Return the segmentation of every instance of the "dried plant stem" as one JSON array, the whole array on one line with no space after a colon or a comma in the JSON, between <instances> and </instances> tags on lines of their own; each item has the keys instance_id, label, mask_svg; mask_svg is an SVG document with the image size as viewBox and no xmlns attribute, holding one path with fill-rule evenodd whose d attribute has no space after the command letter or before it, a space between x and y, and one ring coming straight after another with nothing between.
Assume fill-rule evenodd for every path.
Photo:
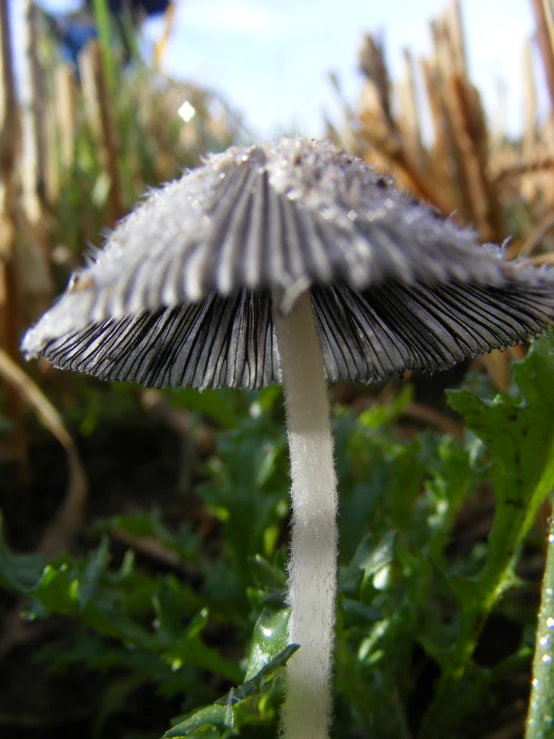
<instances>
[{"instance_id":1,"label":"dried plant stem","mask_svg":"<svg viewBox=\"0 0 554 739\"><path fill-rule=\"evenodd\" d=\"M25 236L18 255L21 264L19 289L21 293L27 321L34 320L41 314L52 299L54 291L48 246L48 237L44 197L45 154L46 150L44 134L45 109L44 92L44 72L37 54L39 38L37 28L36 6L29 0L25 0L22 4L24 20L23 29L23 41L24 49L21 92L21 116L22 144L21 159L18 164L21 180L21 211L24 220Z\"/></svg>"},{"instance_id":2,"label":"dried plant stem","mask_svg":"<svg viewBox=\"0 0 554 739\"><path fill-rule=\"evenodd\" d=\"M458 148L469 198L471 220L477 227L482 237L497 243L503 241L502 214L496 190L486 174L487 152L487 135L484 114L477 91L469 81L459 76L452 76L446 84L447 100L450 108L451 118L455 132L455 140Z\"/></svg>"},{"instance_id":3,"label":"dried plant stem","mask_svg":"<svg viewBox=\"0 0 554 739\"><path fill-rule=\"evenodd\" d=\"M115 94L117 83L117 75L114 56L111 41L112 31L108 5L106 0L93 0L92 5L99 36L99 45L101 52L101 59L102 73L105 85L110 95Z\"/></svg>"},{"instance_id":4,"label":"dried plant stem","mask_svg":"<svg viewBox=\"0 0 554 739\"><path fill-rule=\"evenodd\" d=\"M547 87L549 92L552 107L554 107L554 51L551 44L550 36L548 26L548 20L542 0L531 0L531 4L535 15L537 40L543 64L546 80Z\"/></svg>"},{"instance_id":5,"label":"dried plant stem","mask_svg":"<svg viewBox=\"0 0 554 739\"><path fill-rule=\"evenodd\" d=\"M65 64L60 64L55 71L55 104L59 142L61 164L66 173L70 171L74 164L75 148L75 137L77 116L76 103L76 90L73 72L70 66Z\"/></svg>"},{"instance_id":6,"label":"dried plant stem","mask_svg":"<svg viewBox=\"0 0 554 739\"><path fill-rule=\"evenodd\" d=\"M118 148L112 102L109 87L102 62L101 48L97 42L91 41L81 55L80 60L80 67L85 105L90 126L94 136L98 142L102 165L110 184L107 203L107 225L111 227L122 216L124 211L121 196L121 181L119 165Z\"/></svg>"},{"instance_id":7,"label":"dried plant stem","mask_svg":"<svg viewBox=\"0 0 554 739\"><path fill-rule=\"evenodd\" d=\"M554 169L554 157L545 153L539 153L524 159L523 158L506 164L503 163L494 169L493 176L495 182L504 185L505 181L508 181L523 177L530 174L536 175L549 172Z\"/></svg>"},{"instance_id":8,"label":"dried plant stem","mask_svg":"<svg viewBox=\"0 0 554 739\"><path fill-rule=\"evenodd\" d=\"M14 359L18 357L18 342L19 320L17 270L15 249L16 219L16 204L15 162L18 134L18 120L14 81L13 60L9 22L9 13L7 0L0 0L0 339L10 357ZM19 464L22 477L26 476L27 447L25 426L21 401L9 384L6 388L6 409L13 426L11 447L13 455Z\"/></svg>"},{"instance_id":9,"label":"dried plant stem","mask_svg":"<svg viewBox=\"0 0 554 739\"><path fill-rule=\"evenodd\" d=\"M409 49L404 49L404 72L403 77L398 85L400 107L399 124L405 143L407 151L419 170L423 170L425 166L425 153L422 140L421 127L416 89L415 70L415 64Z\"/></svg>"},{"instance_id":10,"label":"dried plant stem","mask_svg":"<svg viewBox=\"0 0 554 739\"><path fill-rule=\"evenodd\" d=\"M530 256L537 248L539 246L546 235L554 226L554 208L550 208L543 217L533 228L527 237L519 253L522 256Z\"/></svg>"},{"instance_id":11,"label":"dried plant stem","mask_svg":"<svg viewBox=\"0 0 554 739\"><path fill-rule=\"evenodd\" d=\"M88 483L75 442L67 430L59 413L29 376L0 348L0 377L6 380L14 389L25 403L30 406L44 425L62 445L66 452L68 468L68 486L66 496L54 518L49 524L41 539L38 550L46 556L53 556L72 544L82 525L87 497Z\"/></svg>"},{"instance_id":12,"label":"dried plant stem","mask_svg":"<svg viewBox=\"0 0 554 739\"><path fill-rule=\"evenodd\" d=\"M464 28L461 10L461 5L460 0L453 0L447 7L445 14L445 19L450 31L452 51L456 71L464 77L468 76L467 52Z\"/></svg>"},{"instance_id":13,"label":"dried plant stem","mask_svg":"<svg viewBox=\"0 0 554 739\"><path fill-rule=\"evenodd\" d=\"M22 178L23 202L26 216L31 224L35 225L44 220L43 208L45 159L46 149L43 122L45 112L44 107L44 71L37 56L38 40L36 8L32 0L24 0L22 6L24 13L23 38L25 54L22 75L22 131L23 137ZM46 252L44 239L39 239L40 246Z\"/></svg>"},{"instance_id":14,"label":"dried plant stem","mask_svg":"<svg viewBox=\"0 0 554 739\"><path fill-rule=\"evenodd\" d=\"M523 58L524 88L524 126L522 144L522 149L525 156L528 157L532 156L537 142L537 132L536 128L537 114L537 93L535 83L533 64L533 48L530 39L525 45Z\"/></svg>"},{"instance_id":15,"label":"dried plant stem","mask_svg":"<svg viewBox=\"0 0 554 739\"><path fill-rule=\"evenodd\" d=\"M160 70L162 66L163 59L166 52L167 48L175 22L176 16L176 3L171 3L168 7L164 15L164 25L162 33L159 39L156 41L154 49L154 60L153 65L155 69Z\"/></svg>"},{"instance_id":16,"label":"dried plant stem","mask_svg":"<svg viewBox=\"0 0 554 739\"><path fill-rule=\"evenodd\" d=\"M45 107L45 119L44 121L46 144L44 182L46 201L51 206L58 202L60 191L60 169L59 162L57 120L56 121L55 102L51 99L47 99Z\"/></svg>"},{"instance_id":17,"label":"dried plant stem","mask_svg":"<svg viewBox=\"0 0 554 739\"><path fill-rule=\"evenodd\" d=\"M554 516L550 521L550 529L547 544L547 552L546 565L543 579L541 605L539 615L533 669L533 677L526 734L526 739L546 739L552 736L554 731L554 708L553 704L554 682L554 554Z\"/></svg>"},{"instance_id":18,"label":"dried plant stem","mask_svg":"<svg viewBox=\"0 0 554 739\"><path fill-rule=\"evenodd\" d=\"M309 293L303 293L288 317L273 309L283 372L292 480L291 494L293 511L290 573L288 601L292 608L289 630L289 640L302 646L292 659L287 668L287 694L282 717L284 739L324 739L330 734L332 658L337 570L337 495L327 391L320 345Z\"/></svg>"}]
</instances>

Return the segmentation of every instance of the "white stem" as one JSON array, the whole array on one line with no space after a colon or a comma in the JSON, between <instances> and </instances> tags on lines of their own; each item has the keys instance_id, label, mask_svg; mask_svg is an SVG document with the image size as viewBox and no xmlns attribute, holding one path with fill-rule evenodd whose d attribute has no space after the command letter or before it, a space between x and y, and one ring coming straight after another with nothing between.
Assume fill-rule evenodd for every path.
<instances>
[{"instance_id":1,"label":"white stem","mask_svg":"<svg viewBox=\"0 0 554 739\"><path fill-rule=\"evenodd\" d=\"M332 705L331 696L332 663L337 567L337 496L327 391L320 344L309 293L303 293L289 315L283 317L275 307L273 313L282 365L286 407L292 483L291 497L293 510L288 601L292 608L289 630L289 640L302 646L287 665L287 692L282 717L284 739L325 739L329 734Z\"/></svg>"}]
</instances>

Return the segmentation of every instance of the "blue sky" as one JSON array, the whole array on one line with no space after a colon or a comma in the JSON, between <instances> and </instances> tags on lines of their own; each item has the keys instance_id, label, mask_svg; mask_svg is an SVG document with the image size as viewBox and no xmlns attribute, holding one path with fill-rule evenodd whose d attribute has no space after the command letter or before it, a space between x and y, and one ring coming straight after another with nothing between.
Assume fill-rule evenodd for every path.
<instances>
[{"instance_id":1,"label":"blue sky","mask_svg":"<svg viewBox=\"0 0 554 739\"><path fill-rule=\"evenodd\" d=\"M311 135L321 134L323 108L335 115L338 107L326 75L330 69L337 72L349 99L355 103L361 80L356 70L357 55L364 31L383 32L393 73L399 69L403 47L407 46L418 55L430 50L429 20L445 8L444 0L273 0L177 0L178 9L175 30L165 61L166 69L172 74L215 89L222 93L238 111L242 111L257 140L295 129ZM533 29L530 0L462 0L472 77L483 93L489 117L494 117L498 104L497 84L500 78L508 85L508 118L512 133L520 129L522 114L522 54L525 41ZM77 5L73 0L41 0L42 5L54 11ZM159 33L161 23L148 24L146 35L150 40Z\"/></svg>"}]
</instances>

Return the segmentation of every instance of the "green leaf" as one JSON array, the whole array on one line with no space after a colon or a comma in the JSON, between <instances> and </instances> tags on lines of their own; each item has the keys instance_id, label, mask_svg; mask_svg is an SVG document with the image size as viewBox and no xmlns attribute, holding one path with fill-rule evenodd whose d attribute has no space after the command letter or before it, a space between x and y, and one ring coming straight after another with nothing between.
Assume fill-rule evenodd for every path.
<instances>
[{"instance_id":1,"label":"green leaf","mask_svg":"<svg viewBox=\"0 0 554 739\"><path fill-rule=\"evenodd\" d=\"M117 75L115 58L113 48L111 22L107 2L106 0L93 0L93 8L96 24L98 29L99 39L102 57L103 71L106 80L109 96L115 95L117 90L117 83L116 79Z\"/></svg>"},{"instance_id":2,"label":"green leaf","mask_svg":"<svg viewBox=\"0 0 554 739\"><path fill-rule=\"evenodd\" d=\"M286 608L276 613L264 609L256 622L251 643L248 663L245 677L247 681L253 678L282 651L288 646L288 625L290 617L290 609Z\"/></svg>"},{"instance_id":3,"label":"green leaf","mask_svg":"<svg viewBox=\"0 0 554 739\"><path fill-rule=\"evenodd\" d=\"M253 712L259 700L271 691L277 678L284 668L291 657L298 649L299 645L288 645L279 652L250 679L236 689L232 689L224 696L211 706L204 707L164 734L164 739L189 736L195 731L216 728L222 730L234 729L241 724L240 719ZM283 625L282 620L277 618L278 624L276 631L279 632Z\"/></svg>"},{"instance_id":4,"label":"green leaf","mask_svg":"<svg viewBox=\"0 0 554 739\"><path fill-rule=\"evenodd\" d=\"M126 648L152 655L162 671L168 667L174 672L186 666L211 671L233 681L239 680L241 672L236 662L223 657L218 650L207 645L200 636L208 621L208 609L195 610L200 597L171 575L153 580L134 570L131 560L127 559L118 573L109 570L109 554L107 540L103 540L84 562L70 558L45 566L42 559L34 559L30 568L28 555L12 555L0 539L0 576L15 589L28 595L29 599L25 614L28 618L44 618L52 614L70 616L102 636L117 640ZM184 617L192 613L187 627Z\"/></svg>"},{"instance_id":5,"label":"green leaf","mask_svg":"<svg viewBox=\"0 0 554 739\"><path fill-rule=\"evenodd\" d=\"M107 568L110 560L108 538L104 537L98 549L92 552L89 558L83 573L80 579L78 593L80 606L84 608L97 597L100 587L100 581L103 574Z\"/></svg>"},{"instance_id":6,"label":"green leaf","mask_svg":"<svg viewBox=\"0 0 554 739\"><path fill-rule=\"evenodd\" d=\"M523 397L516 399L507 394L499 395L491 404L464 390L448 392L450 404L464 416L467 425L486 445L490 455L490 477L494 490L496 505L494 524L489 538L487 561L483 576L483 587L487 588L499 571L506 573L506 580L500 579L490 595L493 602L510 582L510 570L519 547L534 521L540 506L554 486L554 332L550 333L534 343L526 359L514 366L513 374Z\"/></svg>"},{"instance_id":7,"label":"green leaf","mask_svg":"<svg viewBox=\"0 0 554 739\"><path fill-rule=\"evenodd\" d=\"M516 584L515 567L519 549L535 520L540 506L554 486L554 332L550 331L533 345L526 359L514 366L513 372L520 394L519 398L507 393L499 395L490 403L465 390L451 391L449 397L451 405L464 416L468 427L486 446L489 457L489 475L495 495L495 517L488 541L486 559L481 571L467 578L454 573L448 579L448 584L457 596L460 608L449 648L442 653L434 652L441 662L442 672L433 701L425 717L420 733L420 739L433 739L454 734L463 717L473 706L479 695L478 687L485 673L472 660L485 621L501 595ZM449 706L448 714L443 708Z\"/></svg>"},{"instance_id":8,"label":"green leaf","mask_svg":"<svg viewBox=\"0 0 554 739\"><path fill-rule=\"evenodd\" d=\"M418 455L418 449L410 446L403 446L397 445L392 453L389 467L390 471L388 489L389 504L394 526L401 530L409 530L413 520L413 508L421 490L422 483L425 473L425 468Z\"/></svg>"},{"instance_id":9,"label":"green leaf","mask_svg":"<svg viewBox=\"0 0 554 739\"><path fill-rule=\"evenodd\" d=\"M175 407L180 407L198 414L213 422L222 428L229 429L238 425L238 414L241 407L245 403L244 393L234 390L218 390L208 389L201 391L190 388L177 388L175 389L168 389L166 393Z\"/></svg>"},{"instance_id":10,"label":"green leaf","mask_svg":"<svg viewBox=\"0 0 554 739\"><path fill-rule=\"evenodd\" d=\"M101 739L106 723L112 716L116 715L125 708L130 696L145 683L146 677L137 673L132 673L124 676L109 683L100 696L99 701L98 710L95 714L93 723L92 734L95 739Z\"/></svg>"},{"instance_id":11,"label":"green leaf","mask_svg":"<svg viewBox=\"0 0 554 739\"><path fill-rule=\"evenodd\" d=\"M220 699L217 703L228 703L231 697L236 701L243 701L247 698L260 697L268 693L273 686L276 678L282 671L286 664L293 655L301 647L297 644L289 644L277 654L265 665L260 670L255 676L233 691L232 691L225 697Z\"/></svg>"},{"instance_id":12,"label":"green leaf","mask_svg":"<svg viewBox=\"0 0 554 739\"><path fill-rule=\"evenodd\" d=\"M148 511L137 510L130 514L113 516L96 523L94 529L97 533L111 532L115 530L123 531L137 537L144 537L156 539L164 548L176 553L183 562L197 563L198 557L198 550L202 544L198 535L192 531L186 521L181 524L177 532L171 531L165 524L158 509Z\"/></svg>"},{"instance_id":13,"label":"green leaf","mask_svg":"<svg viewBox=\"0 0 554 739\"><path fill-rule=\"evenodd\" d=\"M195 712L193 716L180 723L164 734L164 739L170 739L174 737L185 737L200 729L207 731L210 729L225 729L234 728L235 724L233 705L224 705L213 704L213 705L203 708Z\"/></svg>"},{"instance_id":14,"label":"green leaf","mask_svg":"<svg viewBox=\"0 0 554 739\"><path fill-rule=\"evenodd\" d=\"M286 573L283 567L279 567L269 562L258 553L256 556L250 559L250 564L258 585L265 588L277 588L283 591L286 584Z\"/></svg>"},{"instance_id":15,"label":"green leaf","mask_svg":"<svg viewBox=\"0 0 554 739\"><path fill-rule=\"evenodd\" d=\"M220 435L217 446L217 457L212 459L207 469L210 481L198 488L199 495L212 511L224 524L224 557L217 564L210 575L206 590L215 602L225 603L227 610L232 606L239 608L243 607L245 590L251 584L250 559L260 552L269 557L275 553L265 547L275 547L276 536L267 537L268 528L280 523L287 512L288 491L290 483L288 478L285 431L269 424L269 418L262 416L245 419L238 429Z\"/></svg>"},{"instance_id":16,"label":"green leaf","mask_svg":"<svg viewBox=\"0 0 554 739\"><path fill-rule=\"evenodd\" d=\"M393 562L395 558L394 550L397 537L397 532L389 531L377 545L372 546L369 537L366 537L361 544L353 560L363 572L366 579L370 579Z\"/></svg>"},{"instance_id":17,"label":"green leaf","mask_svg":"<svg viewBox=\"0 0 554 739\"><path fill-rule=\"evenodd\" d=\"M359 421L362 425L372 429L377 429L390 424L402 414L413 398L413 387L408 384L403 384L400 391L389 403L376 403L362 412L359 417Z\"/></svg>"},{"instance_id":18,"label":"green leaf","mask_svg":"<svg viewBox=\"0 0 554 739\"><path fill-rule=\"evenodd\" d=\"M3 531L2 518L0 513L0 581L4 583L17 592L22 594L31 592L35 588L41 579L45 564L44 558L38 554L14 554L8 549L3 536Z\"/></svg>"},{"instance_id":19,"label":"green leaf","mask_svg":"<svg viewBox=\"0 0 554 739\"><path fill-rule=\"evenodd\" d=\"M444 553L452 526L470 488L474 478L470 454L465 450L461 449L458 443L450 437L444 437L441 441L438 448L438 460L432 469L433 477L426 483L426 488L432 499L433 504L431 509L428 513L427 522L430 535L428 543L429 552L432 558L438 562L442 561Z\"/></svg>"}]
</instances>

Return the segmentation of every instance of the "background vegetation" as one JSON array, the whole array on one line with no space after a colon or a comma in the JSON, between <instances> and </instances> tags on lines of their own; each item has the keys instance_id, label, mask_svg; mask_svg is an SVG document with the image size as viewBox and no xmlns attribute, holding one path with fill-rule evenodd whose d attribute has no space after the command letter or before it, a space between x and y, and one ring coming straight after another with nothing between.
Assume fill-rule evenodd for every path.
<instances>
[{"instance_id":1,"label":"background vegetation","mask_svg":"<svg viewBox=\"0 0 554 739\"><path fill-rule=\"evenodd\" d=\"M53 371L42 363L21 370L18 343L23 328L38 317L64 285L70 271L149 187L199 163L201 155L247 138L239 117L214 93L166 78L159 69L172 20L170 12L152 65L146 66L135 53L124 63L102 1L95 2L99 34L81 53L77 70L60 61L57 42L33 2L26 0L25 90L15 93L6 0L0 0L2 55L0 98L0 500L4 518L0 550L0 729L5 737L157 738L161 736L275 737L281 671L292 650L286 648L287 611L283 602L288 529L288 476L281 393L275 386L259 393L236 392L154 391ZM335 438L341 497L340 585L336 653L336 737L514 739L524 734L554 476L554 338L548 335L533 345L493 354L431 378L414 375L375 388L340 384L333 388ZM460 222L474 225L482 241L508 242L507 251L542 264L553 263L554 188L551 120L538 124L534 74L544 74L554 103L554 54L550 3L535 1L540 67L534 68L529 47L523 65L526 82L526 126L517 140L508 138L499 120L490 128L468 74L459 6L453 3L432 25L434 48L431 58L415 61L407 51L403 79L391 82L382 45L368 35L360 52L361 95L354 108L342 98L339 80L331 78L345 119L339 130L328 125L329 136ZM530 738L553 736L554 677L551 665L552 581L544 580ZM176 114L185 98L196 113L186 124ZM432 138L421 134L423 110L431 111Z\"/></svg>"}]
</instances>

